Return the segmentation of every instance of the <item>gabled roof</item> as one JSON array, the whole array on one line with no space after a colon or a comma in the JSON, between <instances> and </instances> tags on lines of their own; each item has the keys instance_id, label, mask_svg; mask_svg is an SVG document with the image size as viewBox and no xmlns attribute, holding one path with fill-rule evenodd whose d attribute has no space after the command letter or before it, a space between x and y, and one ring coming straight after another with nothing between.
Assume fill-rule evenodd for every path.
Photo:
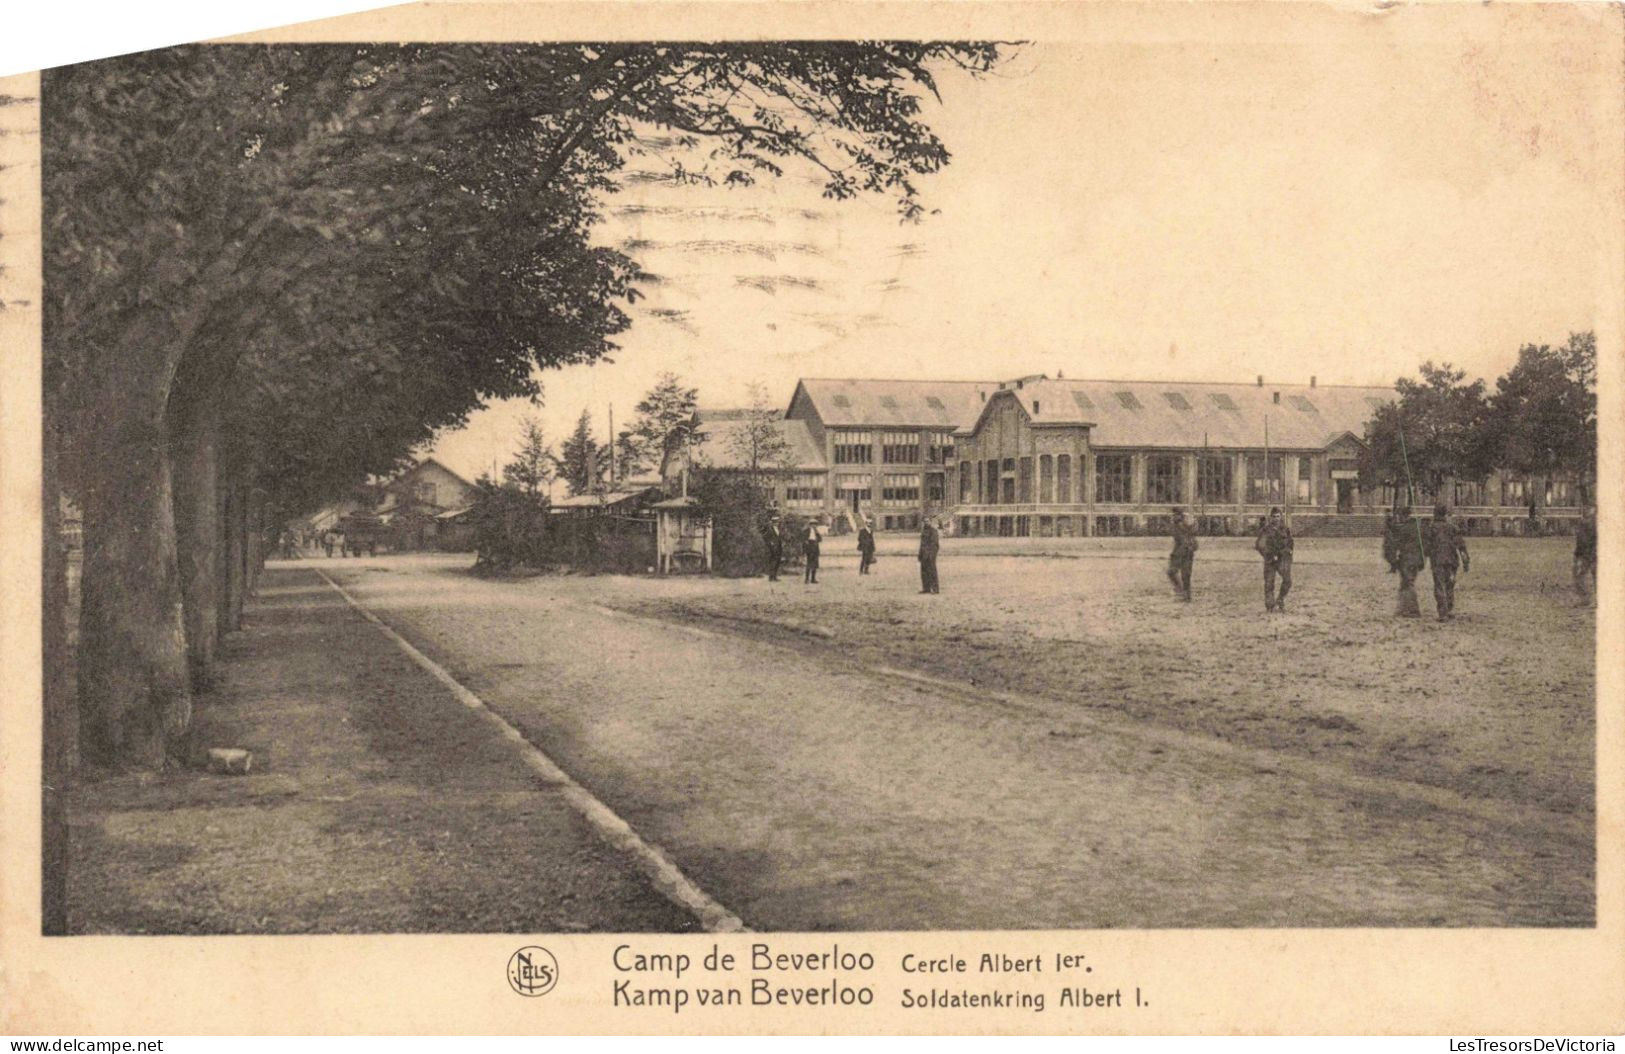
<instances>
[{"instance_id":1,"label":"gabled roof","mask_svg":"<svg viewBox=\"0 0 1625 1054\"><path fill-rule=\"evenodd\" d=\"M997 388L992 382L846 379L802 379L797 388L805 392L824 425L830 427L908 427L950 429L969 425L980 411L984 396Z\"/></svg>"},{"instance_id":2,"label":"gabled roof","mask_svg":"<svg viewBox=\"0 0 1625 1054\"><path fill-rule=\"evenodd\" d=\"M412 466L391 479L386 485L387 488L394 488L412 479L431 467L437 468L468 489L473 490L473 484L435 458L430 457L419 460Z\"/></svg>"},{"instance_id":3,"label":"gabled roof","mask_svg":"<svg viewBox=\"0 0 1625 1054\"><path fill-rule=\"evenodd\" d=\"M739 469L749 467L734 446L749 426L748 412L741 410L700 410L699 415L703 439L690 448L694 464L711 467ZM772 423L789 445L789 468L804 471L819 471L827 467L823 452L815 441L804 421L778 418Z\"/></svg>"},{"instance_id":4,"label":"gabled roof","mask_svg":"<svg viewBox=\"0 0 1625 1054\"><path fill-rule=\"evenodd\" d=\"M1349 432L1358 438L1378 406L1395 398L1391 387L1221 384L1216 383L1055 379L1040 378L1002 389L1018 400L1035 425L1091 425L1090 443L1097 447L1240 448L1323 449Z\"/></svg>"},{"instance_id":5,"label":"gabled roof","mask_svg":"<svg viewBox=\"0 0 1625 1054\"><path fill-rule=\"evenodd\" d=\"M1059 397L1065 394L1038 388L1037 382L1025 380L1019 389L1012 384L992 392L972 424L956 430L956 435L967 436L980 429L987 415L998 405L1013 402L1033 426L1086 426L1094 424L1093 415L1083 412L1080 402Z\"/></svg>"}]
</instances>

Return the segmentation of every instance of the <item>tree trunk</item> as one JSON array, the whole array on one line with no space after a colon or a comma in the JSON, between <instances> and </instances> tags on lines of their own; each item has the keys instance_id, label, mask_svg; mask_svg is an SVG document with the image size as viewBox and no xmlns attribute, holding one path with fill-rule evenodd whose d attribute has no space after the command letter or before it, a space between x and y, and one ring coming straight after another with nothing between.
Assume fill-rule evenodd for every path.
<instances>
[{"instance_id":1,"label":"tree trunk","mask_svg":"<svg viewBox=\"0 0 1625 1054\"><path fill-rule=\"evenodd\" d=\"M221 590L221 544L222 528L218 488L219 468L219 402L214 399L171 401L178 411L171 414L175 516L178 557L190 675L195 688L209 684L219 637Z\"/></svg>"},{"instance_id":2,"label":"tree trunk","mask_svg":"<svg viewBox=\"0 0 1625 1054\"><path fill-rule=\"evenodd\" d=\"M247 530L246 579L245 597L253 597L256 592L260 573L263 569L266 556L266 514L262 491L250 487L247 505Z\"/></svg>"},{"instance_id":3,"label":"tree trunk","mask_svg":"<svg viewBox=\"0 0 1625 1054\"><path fill-rule=\"evenodd\" d=\"M221 571L224 596L219 610L221 635L239 630L246 584L245 571L246 565L245 544L246 526L244 486L236 478L228 478L224 485L224 541L221 557Z\"/></svg>"},{"instance_id":4,"label":"tree trunk","mask_svg":"<svg viewBox=\"0 0 1625 1054\"><path fill-rule=\"evenodd\" d=\"M67 882L70 863L66 798L74 761L74 705L67 621L68 607L67 555L61 528L61 494L55 414L51 409L45 414L42 474L43 563L42 648L44 658L42 748L42 934L52 936L67 933Z\"/></svg>"},{"instance_id":5,"label":"tree trunk","mask_svg":"<svg viewBox=\"0 0 1625 1054\"><path fill-rule=\"evenodd\" d=\"M81 745L86 758L105 765L127 762L156 767L162 765L171 748L177 748L190 723L190 687L175 536L168 437L162 399L151 400L137 391L100 400L100 418L94 422L94 449L84 462L84 554L78 671L81 708Z\"/></svg>"}]
</instances>

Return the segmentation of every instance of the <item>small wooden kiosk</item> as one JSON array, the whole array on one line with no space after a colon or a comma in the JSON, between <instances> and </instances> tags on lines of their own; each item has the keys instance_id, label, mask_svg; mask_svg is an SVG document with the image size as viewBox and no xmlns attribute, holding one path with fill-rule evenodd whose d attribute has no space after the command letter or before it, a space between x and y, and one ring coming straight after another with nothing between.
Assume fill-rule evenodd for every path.
<instances>
[{"instance_id":1,"label":"small wooden kiosk","mask_svg":"<svg viewBox=\"0 0 1625 1054\"><path fill-rule=\"evenodd\" d=\"M655 503L652 507L658 516L657 542L658 568L660 574L683 573L708 573L712 566L712 525L709 517L700 510L696 499L684 496Z\"/></svg>"}]
</instances>

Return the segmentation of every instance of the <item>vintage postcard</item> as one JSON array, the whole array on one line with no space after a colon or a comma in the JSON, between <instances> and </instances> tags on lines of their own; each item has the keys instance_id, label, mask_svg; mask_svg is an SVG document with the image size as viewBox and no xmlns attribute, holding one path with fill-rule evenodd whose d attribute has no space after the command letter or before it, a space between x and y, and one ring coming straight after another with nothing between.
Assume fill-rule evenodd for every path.
<instances>
[{"instance_id":1,"label":"vintage postcard","mask_svg":"<svg viewBox=\"0 0 1625 1054\"><path fill-rule=\"evenodd\" d=\"M1625 1032L1621 795L1621 385L1625 383L1625 18L1616 4L431 3L85 63L0 82L0 332L4 353L4 872L0 879L0 1028L9 1033L1369 1033L1582 1036Z\"/></svg>"}]
</instances>

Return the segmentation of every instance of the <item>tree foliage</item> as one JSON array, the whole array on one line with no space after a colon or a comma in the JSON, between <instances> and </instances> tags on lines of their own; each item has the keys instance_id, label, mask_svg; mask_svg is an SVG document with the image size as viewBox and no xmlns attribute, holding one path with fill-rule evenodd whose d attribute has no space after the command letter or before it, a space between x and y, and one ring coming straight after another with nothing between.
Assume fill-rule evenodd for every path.
<instances>
[{"instance_id":1,"label":"tree foliage","mask_svg":"<svg viewBox=\"0 0 1625 1054\"><path fill-rule=\"evenodd\" d=\"M181 47L48 71L42 81L46 402L58 436L60 477L86 514L81 697L100 756L158 757L157 741L184 735L190 716L184 651L213 620L190 615L230 575L210 573L219 515L230 508L230 534L242 543L268 504L288 514L310 509L371 475L386 475L436 431L460 424L487 399L535 394L537 369L594 361L613 351L641 272L634 259L592 242L603 199L647 131L670 133L698 163L679 172L683 179L739 184L801 164L821 173L827 196L888 195L905 219L921 214L917 178L941 168L949 154L921 117L941 69L988 70L998 58L994 45L869 42L731 44L413 45L245 45Z\"/></svg>"},{"instance_id":2,"label":"tree foliage","mask_svg":"<svg viewBox=\"0 0 1625 1054\"><path fill-rule=\"evenodd\" d=\"M1483 380L1465 381L1465 372L1448 364L1436 365L1430 361L1423 364L1417 379L1401 378L1394 383L1398 399L1379 408L1367 426L1360 472L1367 485L1389 484L1415 499L1416 493L1437 494L1446 478L1483 481L1496 466L1497 452Z\"/></svg>"},{"instance_id":3,"label":"tree foliage","mask_svg":"<svg viewBox=\"0 0 1625 1054\"><path fill-rule=\"evenodd\" d=\"M521 423L520 446L514 457L502 470L504 484L518 489L528 495L545 497L552 480L557 459L546 439L540 422L535 416L527 416Z\"/></svg>"},{"instance_id":4,"label":"tree foliage","mask_svg":"<svg viewBox=\"0 0 1625 1054\"><path fill-rule=\"evenodd\" d=\"M700 442L705 436L698 426L696 414L698 388L686 387L675 373L662 372L655 385L635 407L636 416L631 425L619 434L617 444L620 458L627 476L658 469L670 444L681 438L689 442Z\"/></svg>"},{"instance_id":5,"label":"tree foliage","mask_svg":"<svg viewBox=\"0 0 1625 1054\"><path fill-rule=\"evenodd\" d=\"M1502 467L1528 474L1565 472L1589 479L1595 477L1597 448L1596 340L1594 332L1572 334L1562 347L1529 344L1520 349L1517 364L1497 381L1496 390L1490 397Z\"/></svg>"},{"instance_id":6,"label":"tree foliage","mask_svg":"<svg viewBox=\"0 0 1625 1054\"><path fill-rule=\"evenodd\" d=\"M572 496L589 493L598 488L603 478L603 468L600 447L593 435L590 415L584 408L572 433L563 443L557 462L559 476L564 480Z\"/></svg>"},{"instance_id":7,"label":"tree foliage","mask_svg":"<svg viewBox=\"0 0 1625 1054\"><path fill-rule=\"evenodd\" d=\"M793 467L793 451L785 433L781 413L772 403L766 385L754 381L748 388L750 400L741 426L731 432L728 438L728 451L736 462L744 467L749 478L760 487L766 478Z\"/></svg>"}]
</instances>

